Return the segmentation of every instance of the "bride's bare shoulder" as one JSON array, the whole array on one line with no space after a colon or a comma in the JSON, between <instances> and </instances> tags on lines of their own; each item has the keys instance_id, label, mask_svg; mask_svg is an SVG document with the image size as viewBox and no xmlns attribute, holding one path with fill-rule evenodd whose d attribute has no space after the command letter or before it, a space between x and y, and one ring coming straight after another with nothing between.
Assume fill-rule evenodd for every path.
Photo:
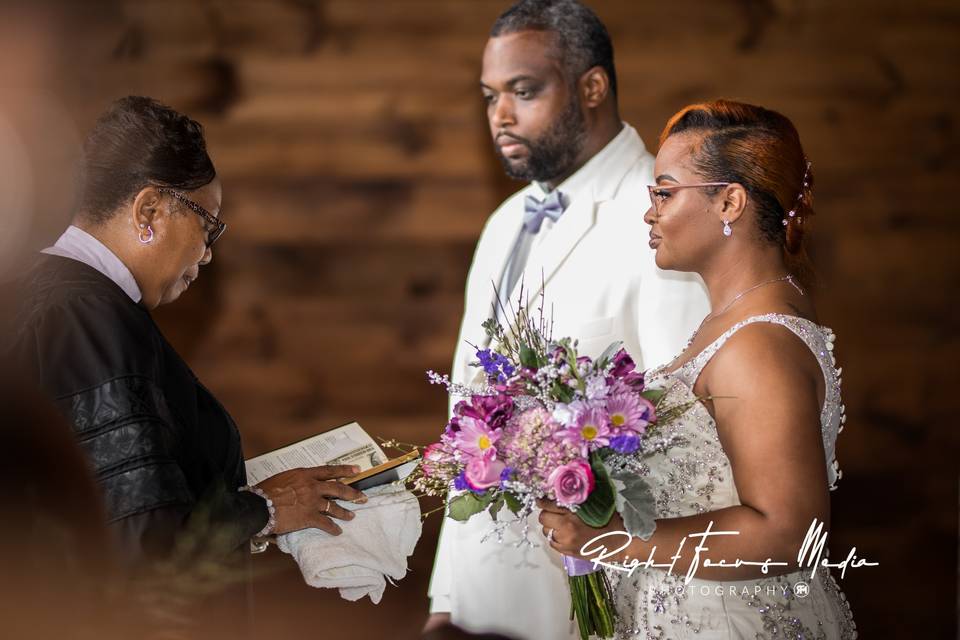
<instances>
[{"instance_id":1,"label":"bride's bare shoulder","mask_svg":"<svg viewBox=\"0 0 960 640\"><path fill-rule=\"evenodd\" d=\"M808 346L793 330L779 322L757 321L743 326L730 337L703 371L703 380L711 389L711 394L721 387L749 385L758 387L787 386L816 382L821 375L818 361Z\"/></svg>"}]
</instances>

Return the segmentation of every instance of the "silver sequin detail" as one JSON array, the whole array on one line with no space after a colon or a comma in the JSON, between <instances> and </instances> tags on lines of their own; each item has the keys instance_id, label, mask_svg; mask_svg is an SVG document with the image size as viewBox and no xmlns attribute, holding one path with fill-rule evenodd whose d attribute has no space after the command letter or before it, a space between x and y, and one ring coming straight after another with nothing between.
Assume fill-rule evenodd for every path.
<instances>
[{"instance_id":1,"label":"silver sequin detail","mask_svg":"<svg viewBox=\"0 0 960 640\"><path fill-rule=\"evenodd\" d=\"M766 640L826 638L848 640L858 637L849 604L828 571L821 568L812 582L808 570L759 580L721 583L697 579L685 586L683 576L667 575L662 569L637 570L632 576L608 570L620 614L616 637L622 639L660 640L697 637L702 631L713 637L729 629L727 616L731 610L750 625L750 635L744 636L731 629L732 637L753 637ZM800 337L816 356L824 375L826 392L821 414L821 427L828 470L828 483L832 490L840 476L835 459L836 438L846 420L840 394L841 371L835 368L832 331L805 319L776 314L751 317L733 326L702 352L671 374L661 367L647 375L648 387L666 389L662 407L678 406L693 402L692 407L658 434L668 446L654 447L630 470L647 478L653 488L658 518L682 517L740 504L729 461L721 445L713 419L693 393L694 384L709 360L738 329L756 322L780 323ZM809 595L797 598L792 586L801 581L809 583ZM715 588L715 584L734 592L704 595L697 588Z\"/></svg>"}]
</instances>

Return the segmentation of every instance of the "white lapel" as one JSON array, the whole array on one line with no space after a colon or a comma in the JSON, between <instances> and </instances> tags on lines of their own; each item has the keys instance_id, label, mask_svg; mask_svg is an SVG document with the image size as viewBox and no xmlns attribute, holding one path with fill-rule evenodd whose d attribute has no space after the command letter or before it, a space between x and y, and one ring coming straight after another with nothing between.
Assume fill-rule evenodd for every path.
<instances>
[{"instance_id":1,"label":"white lapel","mask_svg":"<svg viewBox=\"0 0 960 640\"><path fill-rule=\"evenodd\" d=\"M524 277L518 282L510 296L510 300L517 300L520 295L520 286L522 281L526 302L535 299L557 271L563 262L595 223L596 203L591 192L579 194L576 202L572 202L569 208L551 230L544 242L533 250L528 259Z\"/></svg>"},{"instance_id":2,"label":"white lapel","mask_svg":"<svg viewBox=\"0 0 960 640\"><path fill-rule=\"evenodd\" d=\"M574 174L556 188L571 197L570 207L556 223L540 246L536 247L529 257L522 282L526 293L525 300L529 301L538 296L572 251L595 224L598 204L614 197L625 176L644 156L645 148L634 128L624 122L623 128L614 139ZM520 281L510 295L510 300L517 300L520 294Z\"/></svg>"},{"instance_id":3,"label":"white lapel","mask_svg":"<svg viewBox=\"0 0 960 640\"><path fill-rule=\"evenodd\" d=\"M481 323L491 316L496 301L495 288L499 288L503 272L510 258L523 221L523 203L525 196L538 190L536 186L531 185L511 197L495 215L491 220L489 229L485 232L485 250L477 253L478 263L473 267L479 276L473 283L473 290L468 294L475 299L482 302L474 306L472 316L469 320L469 331L478 333L478 346L485 349L491 341L484 335L479 335Z\"/></svg>"}]
</instances>

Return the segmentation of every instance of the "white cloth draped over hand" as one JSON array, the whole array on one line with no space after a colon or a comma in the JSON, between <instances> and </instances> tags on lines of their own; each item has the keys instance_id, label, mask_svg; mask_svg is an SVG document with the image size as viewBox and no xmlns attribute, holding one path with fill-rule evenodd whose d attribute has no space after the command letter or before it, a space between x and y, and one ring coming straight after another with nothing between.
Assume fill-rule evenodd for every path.
<instances>
[{"instance_id":1,"label":"white cloth draped over hand","mask_svg":"<svg viewBox=\"0 0 960 640\"><path fill-rule=\"evenodd\" d=\"M391 484L365 490L369 500L366 504L338 503L357 514L351 521L336 521L343 531L341 535L333 536L319 529L311 528L278 536L277 543L280 550L293 556L299 566L307 584L319 588L338 588L343 599L354 601L368 595L373 603L379 603L387 582L402 579L407 571L407 557L411 555L421 535L421 514L418 500L401 485Z\"/></svg>"}]
</instances>

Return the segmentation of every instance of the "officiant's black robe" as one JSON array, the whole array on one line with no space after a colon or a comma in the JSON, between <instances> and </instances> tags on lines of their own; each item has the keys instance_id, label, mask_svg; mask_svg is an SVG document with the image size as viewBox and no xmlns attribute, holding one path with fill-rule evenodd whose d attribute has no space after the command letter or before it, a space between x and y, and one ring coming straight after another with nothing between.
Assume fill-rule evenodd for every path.
<instances>
[{"instance_id":1,"label":"officiant's black robe","mask_svg":"<svg viewBox=\"0 0 960 640\"><path fill-rule=\"evenodd\" d=\"M176 549L230 556L241 551L246 543L269 520L264 500L253 494L236 490L246 482L239 432L226 410L200 382L162 334L145 307L132 301L115 282L80 261L44 254L20 283L9 355L47 393L70 422L102 489L110 524L125 559L136 563L149 558L171 559Z\"/></svg>"}]
</instances>

